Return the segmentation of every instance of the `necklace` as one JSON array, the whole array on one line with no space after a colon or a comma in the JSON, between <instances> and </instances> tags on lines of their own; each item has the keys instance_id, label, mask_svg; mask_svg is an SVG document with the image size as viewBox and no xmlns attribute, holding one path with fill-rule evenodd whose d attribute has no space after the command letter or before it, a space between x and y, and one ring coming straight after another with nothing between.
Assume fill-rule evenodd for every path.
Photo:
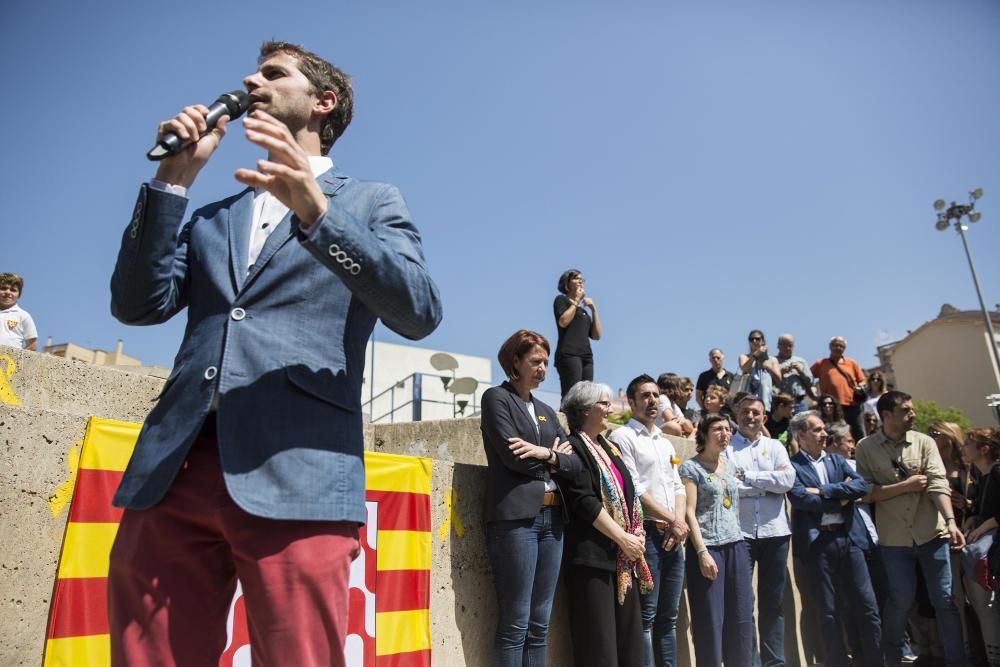
<instances>
[{"instance_id":1,"label":"necklace","mask_svg":"<svg viewBox=\"0 0 1000 667\"><path fill-rule=\"evenodd\" d=\"M699 463L708 471L707 479L711 482L715 481L717 475L722 489L722 498L721 505L727 510L732 508L733 504L732 498L725 474L726 470L721 460L717 461L715 470L709 470L708 466L702 459L698 458ZM716 474L720 465L723 465L723 470L721 474Z\"/></svg>"}]
</instances>

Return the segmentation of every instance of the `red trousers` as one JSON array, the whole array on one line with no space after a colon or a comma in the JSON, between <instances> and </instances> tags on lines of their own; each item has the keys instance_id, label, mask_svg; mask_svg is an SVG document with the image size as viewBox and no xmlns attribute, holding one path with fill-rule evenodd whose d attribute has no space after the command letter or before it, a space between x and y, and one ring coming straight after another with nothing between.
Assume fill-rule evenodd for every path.
<instances>
[{"instance_id":1,"label":"red trousers","mask_svg":"<svg viewBox=\"0 0 1000 667\"><path fill-rule=\"evenodd\" d=\"M350 562L359 554L358 525L352 522L279 520L256 517L239 508L229 497L223 480L215 440L199 438L162 502L147 510L125 510L111 553L108 589L112 666L217 667L227 639L227 617L238 579L242 585L254 666L344 666L343 650L346 633Z\"/></svg>"}]
</instances>

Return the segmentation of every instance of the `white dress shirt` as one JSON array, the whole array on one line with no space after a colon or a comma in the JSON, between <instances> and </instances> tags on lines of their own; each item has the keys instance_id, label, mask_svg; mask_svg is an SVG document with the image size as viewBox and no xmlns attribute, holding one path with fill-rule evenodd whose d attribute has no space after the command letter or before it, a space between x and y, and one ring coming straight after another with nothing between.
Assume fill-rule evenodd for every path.
<instances>
[{"instance_id":1,"label":"white dress shirt","mask_svg":"<svg viewBox=\"0 0 1000 667\"><path fill-rule=\"evenodd\" d=\"M827 455L825 450L821 451L820 456L815 458L802 448L803 453L809 461L818 477L821 485L826 485L830 483L825 464L823 462ZM843 516L838 512L831 513L827 512L822 514L821 519L821 525L825 525L844 524Z\"/></svg>"},{"instance_id":2,"label":"white dress shirt","mask_svg":"<svg viewBox=\"0 0 1000 667\"><path fill-rule=\"evenodd\" d=\"M269 236L288 213L290 209L264 189L256 188L254 194L253 211L249 246L247 250L248 254L248 272L252 267ZM324 156L308 156L310 166L314 177L318 177L333 167L333 163L330 157ZM184 197L187 197L187 189L183 186L171 184L152 179L149 186L154 189Z\"/></svg>"},{"instance_id":3,"label":"white dress shirt","mask_svg":"<svg viewBox=\"0 0 1000 667\"><path fill-rule=\"evenodd\" d=\"M621 456L633 480L636 495L641 496L647 494L670 511L675 512L675 496L687 496L682 481L678 475L673 461L676 457L676 452L671 442L655 425L650 430L633 418L624 426L617 428L609 435L609 439L619 448Z\"/></svg>"},{"instance_id":4,"label":"white dress shirt","mask_svg":"<svg viewBox=\"0 0 1000 667\"><path fill-rule=\"evenodd\" d=\"M786 536L792 534L785 509L785 495L794 485L795 473L783 444L777 440L760 436L752 443L738 431L734 436L726 453L738 476L742 476L739 487L741 528L745 538L753 539Z\"/></svg>"}]
</instances>

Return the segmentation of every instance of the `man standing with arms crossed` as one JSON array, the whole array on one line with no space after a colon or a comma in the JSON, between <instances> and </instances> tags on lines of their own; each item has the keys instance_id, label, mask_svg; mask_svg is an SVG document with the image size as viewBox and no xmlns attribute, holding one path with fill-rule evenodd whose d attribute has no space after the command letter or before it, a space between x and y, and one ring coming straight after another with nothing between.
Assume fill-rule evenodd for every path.
<instances>
[{"instance_id":1,"label":"man standing with arms crossed","mask_svg":"<svg viewBox=\"0 0 1000 667\"><path fill-rule=\"evenodd\" d=\"M749 394L735 406L739 431L733 436L728 453L740 482L739 492L741 529L749 547L752 571L755 564L758 568L757 607L757 627L760 642L755 641L754 665L765 667L783 667L785 663L784 652L784 625L783 606L789 545L791 532L785 508L785 494L794 486L795 474L783 444L777 440L762 436L766 416L763 401Z\"/></svg>"},{"instance_id":2,"label":"man standing with arms crossed","mask_svg":"<svg viewBox=\"0 0 1000 667\"><path fill-rule=\"evenodd\" d=\"M438 292L426 269L418 233L397 188L387 184L359 182L340 172L325 155L352 119L350 78L334 66L294 44L268 42L262 46L257 70L244 79L250 104L245 137L269 153L252 169L239 169L234 176L247 190L202 208L182 227L187 191L227 131L224 121L206 135L205 106L193 105L159 126L158 140L170 131L183 140L202 138L178 154L162 161L153 181L143 186L112 277L112 314L127 324L157 324L188 307L186 333L159 401L146 420L113 503L125 509L110 559L109 604L112 664L216 665L226 643L226 619L238 577L243 587L254 662L264 665L343 665L349 567L358 550L358 527L366 518L360 390L365 345L377 318L402 335L416 340L432 332L442 318Z\"/></svg>"},{"instance_id":3,"label":"man standing with arms crossed","mask_svg":"<svg viewBox=\"0 0 1000 667\"><path fill-rule=\"evenodd\" d=\"M917 581L914 566L919 565L924 576L948 667L967 667L968 659L965 653L961 621L953 593L949 550L959 550L965 546L965 538L957 525L950 499L951 492L944 466L934 440L927 435L911 430L915 416L911 396L901 391L888 391L880 397L876 407L882 421L881 430L861 440L856 449L857 470L872 486L870 500L876 503L876 521L882 557L887 577L888 595L882 614L883 643L886 666L895 667L901 664L903 637L907 617L915 599Z\"/></svg>"},{"instance_id":4,"label":"man standing with arms crossed","mask_svg":"<svg viewBox=\"0 0 1000 667\"><path fill-rule=\"evenodd\" d=\"M637 376L629 384L625 393L634 417L625 426L615 429L608 438L619 447L622 458L631 475L646 518L644 525L646 533L645 558L654 582L653 590L641 595L643 625L645 636L647 666L672 667L676 666L676 623L684 577L684 556L683 545L689 530L684 518L686 491L676 471L676 453L671 442L654 423L659 412L659 387L650 375Z\"/></svg>"}]
</instances>

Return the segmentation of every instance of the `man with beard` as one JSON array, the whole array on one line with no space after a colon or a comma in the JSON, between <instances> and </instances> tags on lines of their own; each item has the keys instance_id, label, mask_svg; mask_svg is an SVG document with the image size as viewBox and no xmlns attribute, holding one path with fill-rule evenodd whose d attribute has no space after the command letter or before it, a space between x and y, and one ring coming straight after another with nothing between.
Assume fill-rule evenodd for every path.
<instances>
[{"instance_id":1,"label":"man with beard","mask_svg":"<svg viewBox=\"0 0 1000 667\"><path fill-rule=\"evenodd\" d=\"M142 187L130 225L126 229L112 280L112 314L126 324L157 324L188 308L185 335L158 403L145 422L114 500L124 511L111 554L108 589L112 665L217 665L226 643L226 621L238 578L243 588L254 664L343 665L350 563L358 551L358 528L366 519L360 388L366 343L377 318L399 334L416 340L430 333L442 319L438 291L427 271L419 238L399 191L389 184L360 182L337 170L326 155L351 120L353 105L349 77L333 65L294 44L269 42L262 45L257 70L244 79L250 104L245 138L267 151L267 158L233 174L246 190L200 209L182 226L188 190L226 133L225 118L208 132L205 106L192 105L158 126L157 141L170 132L192 145L160 162L154 180Z\"/></svg>"},{"instance_id":2,"label":"man with beard","mask_svg":"<svg viewBox=\"0 0 1000 667\"><path fill-rule=\"evenodd\" d=\"M912 397L902 391L888 391L878 399L877 409L882 421L882 430L861 440L856 449L857 470L872 487L870 500L876 503L877 527L882 557L887 577L888 597L883 610L883 642L886 664L891 667L901 664L905 623L916 594L915 566L921 567L935 615L948 667L964 667L969 663L964 648L962 625L952 591L950 551L964 548L964 537L957 524L950 500L950 488L943 463L934 440L927 435L911 430L915 416Z\"/></svg>"},{"instance_id":3,"label":"man with beard","mask_svg":"<svg viewBox=\"0 0 1000 667\"><path fill-rule=\"evenodd\" d=\"M623 460L630 473L645 514L644 528L646 533L645 558L654 582L653 590L641 595L643 627L645 635L647 664L659 667L673 667L676 663L676 623L684 577L684 542L689 531L685 521L686 493L677 471L678 460L672 442L662 435L655 422L660 410L658 385L650 375L640 375L629 383L626 393L633 417L625 426L615 429L608 438L618 446Z\"/></svg>"}]
</instances>

